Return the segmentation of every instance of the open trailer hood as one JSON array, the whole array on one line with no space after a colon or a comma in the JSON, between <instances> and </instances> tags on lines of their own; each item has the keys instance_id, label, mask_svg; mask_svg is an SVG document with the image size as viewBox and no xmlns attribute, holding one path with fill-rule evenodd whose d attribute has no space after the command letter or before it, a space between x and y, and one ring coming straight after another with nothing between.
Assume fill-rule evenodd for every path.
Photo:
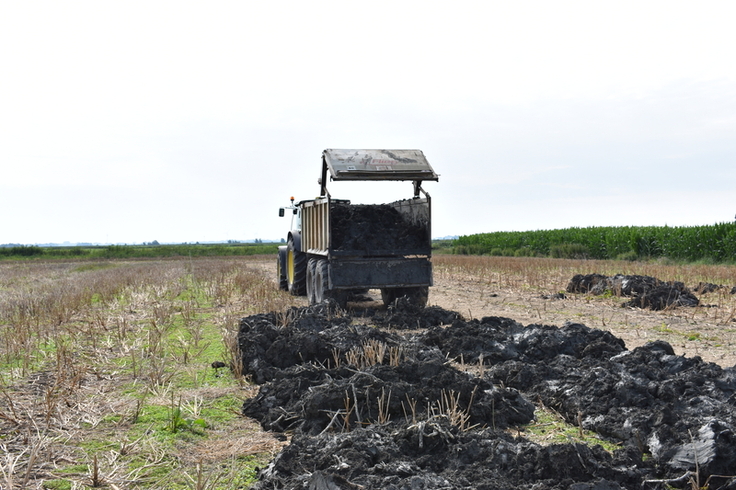
<instances>
[{"instance_id":1,"label":"open trailer hood","mask_svg":"<svg viewBox=\"0 0 736 490\"><path fill-rule=\"evenodd\" d=\"M389 180L404 181L408 180L417 181L438 181L438 177L420 150L396 150L374 149L370 150L340 149L326 149L323 153L324 170L329 169L331 180L336 181Z\"/></svg>"}]
</instances>

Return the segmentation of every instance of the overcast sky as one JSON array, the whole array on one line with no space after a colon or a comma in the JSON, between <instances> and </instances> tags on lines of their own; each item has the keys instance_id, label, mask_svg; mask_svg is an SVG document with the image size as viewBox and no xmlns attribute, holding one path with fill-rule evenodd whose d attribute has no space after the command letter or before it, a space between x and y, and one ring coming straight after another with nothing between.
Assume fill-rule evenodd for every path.
<instances>
[{"instance_id":1,"label":"overcast sky","mask_svg":"<svg viewBox=\"0 0 736 490\"><path fill-rule=\"evenodd\" d=\"M733 221L736 210L736 9L732 2L666 2L320 1L88 1L0 1L0 243L94 242L119 243L281 239L290 224L276 213L294 195L297 200L316 197L323 148L421 148L441 180L423 185L433 198L433 237L496 231L615 225L694 225ZM412 196L411 183L332 183L328 187L334 197L379 203Z\"/></svg>"}]
</instances>

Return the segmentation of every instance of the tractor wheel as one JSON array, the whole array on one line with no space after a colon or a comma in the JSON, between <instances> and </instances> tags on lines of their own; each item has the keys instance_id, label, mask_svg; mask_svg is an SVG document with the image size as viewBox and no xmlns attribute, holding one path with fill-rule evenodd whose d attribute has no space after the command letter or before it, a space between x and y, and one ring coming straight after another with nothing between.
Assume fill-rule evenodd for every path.
<instances>
[{"instance_id":1,"label":"tractor wheel","mask_svg":"<svg viewBox=\"0 0 736 490\"><path fill-rule=\"evenodd\" d=\"M279 289L284 291L288 291L288 282L285 267L287 251L284 247L283 249L279 249L277 260L277 280L279 285Z\"/></svg>"},{"instance_id":2,"label":"tractor wheel","mask_svg":"<svg viewBox=\"0 0 736 490\"><path fill-rule=\"evenodd\" d=\"M306 293L306 279L307 257L302 251L296 249L292 238L289 238L287 245L287 269L286 273L287 277L288 289L291 294L295 296L304 296Z\"/></svg>"}]
</instances>

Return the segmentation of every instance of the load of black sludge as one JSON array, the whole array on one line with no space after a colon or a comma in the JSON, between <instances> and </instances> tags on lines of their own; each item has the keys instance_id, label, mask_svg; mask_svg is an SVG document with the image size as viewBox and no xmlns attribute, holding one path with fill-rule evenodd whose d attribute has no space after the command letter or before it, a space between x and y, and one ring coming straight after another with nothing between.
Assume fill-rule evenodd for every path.
<instances>
[{"instance_id":1,"label":"load of black sludge","mask_svg":"<svg viewBox=\"0 0 736 490\"><path fill-rule=\"evenodd\" d=\"M502 488L569 489L668 488L710 478L709 488L736 488L732 475L736 466L736 372L695 358L676 357L667 343L655 342L629 352L621 340L609 333L572 323L561 326L523 325L506 318L491 317L468 321L457 315L450 325L434 325L418 333L402 334L382 330L365 317L355 319L324 306L291 310L287 315L258 315L242 319L239 338L244 370L261 385L258 394L244 403L243 413L258 420L265 430L292 434L292 440L261 474L255 488L358 489ZM534 421L534 401L555 409L571 423L597 433L621 447L611 453L600 447L574 443L541 445L524 438L524 426Z\"/></svg>"},{"instance_id":2,"label":"load of black sludge","mask_svg":"<svg viewBox=\"0 0 736 490\"><path fill-rule=\"evenodd\" d=\"M372 204L366 205L335 202L331 204L330 220L332 247L336 250L363 250L367 251L388 250L415 250L427 248L430 244L428 218L424 221L420 220L414 221L410 220L394 207L388 204Z\"/></svg>"}]
</instances>

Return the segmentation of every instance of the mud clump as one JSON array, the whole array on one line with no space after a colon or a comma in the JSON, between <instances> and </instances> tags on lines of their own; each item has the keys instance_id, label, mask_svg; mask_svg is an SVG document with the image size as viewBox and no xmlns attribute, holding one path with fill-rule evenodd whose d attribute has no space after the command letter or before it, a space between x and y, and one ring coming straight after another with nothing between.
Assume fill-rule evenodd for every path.
<instances>
[{"instance_id":1,"label":"mud clump","mask_svg":"<svg viewBox=\"0 0 736 490\"><path fill-rule=\"evenodd\" d=\"M728 289L726 286L714 284L714 283L703 282L699 282L694 288L693 286L693 292L701 294L707 294L719 291Z\"/></svg>"},{"instance_id":2,"label":"mud clump","mask_svg":"<svg viewBox=\"0 0 736 490\"><path fill-rule=\"evenodd\" d=\"M678 357L667 342L653 342L629 352L622 340L606 332L575 323L558 326L521 324L508 318L492 317L468 321L457 315L448 323L409 333L385 332L370 317L352 318L324 308L293 310L282 326L277 315L258 315L242 319L240 340L244 367L261 385L257 395L244 403L243 413L258 420L265 430L292 433L292 440L261 474L255 488L353 489L507 488L592 490L684 486L697 470L701 483L710 477L709 488L736 489L734 474L736 458L736 368L722 368L699 358ZM614 452L575 443L543 446L524 438L524 426L533 420L535 401L561 412L569 423L593 431L621 447Z\"/></svg>"},{"instance_id":3,"label":"mud clump","mask_svg":"<svg viewBox=\"0 0 736 490\"><path fill-rule=\"evenodd\" d=\"M335 369L328 369L307 365L290 368L261 388L258 395L244 404L243 413L259 420L265 429L282 432L288 430L315 436L328 429L345 430L370 424L402 419L412 420L424 418L428 412L446 415L447 410L454 409L460 426L464 428L474 426L493 426L504 428L525 424L533 419L534 406L515 390L496 387L488 380L469 376L445 364L439 352L433 351L425 359L403 361L394 366L377 364L358 370L351 366Z\"/></svg>"},{"instance_id":4,"label":"mud clump","mask_svg":"<svg viewBox=\"0 0 736 490\"><path fill-rule=\"evenodd\" d=\"M623 458L615 459L599 447L590 448L579 444L541 446L515 438L506 432L487 428L475 431L460 431L445 419L439 418L412 424L404 422L369 426L361 430L326 435L319 439L298 434L261 475L262 479L254 488L259 489L283 488L334 489L517 489L521 488L548 489L610 489L635 488L642 482L625 466L632 461ZM311 471L293 471L307 466Z\"/></svg>"},{"instance_id":5,"label":"mud clump","mask_svg":"<svg viewBox=\"0 0 736 490\"><path fill-rule=\"evenodd\" d=\"M566 288L566 292L571 293L588 293L598 295L600 295L612 289L612 280L607 276L599 274L590 274L586 275L578 274L571 279Z\"/></svg>"},{"instance_id":6,"label":"mud clump","mask_svg":"<svg viewBox=\"0 0 736 490\"><path fill-rule=\"evenodd\" d=\"M428 329L422 337L424 343L437 347L449 357L458 359L462 358L466 362L478 362L482 356L484 363L492 366L507 361L520 361L527 364L553 360L562 356L577 358L590 355L599 356L607 355L612 356L625 351L624 342L608 332L589 328L581 324L570 323L561 328L543 325L533 325L525 326L508 318L496 317L485 317L481 320L459 321L448 327Z\"/></svg>"},{"instance_id":7,"label":"mud clump","mask_svg":"<svg viewBox=\"0 0 736 490\"><path fill-rule=\"evenodd\" d=\"M340 351L343 361L347 352L354 346L370 341L383 343L389 347L397 346L401 340L396 336L380 330L362 325L350 326L351 318L347 316L333 304L325 303L314 307L289 309L284 315L278 316L272 313L255 315L241 319L238 340L243 364L242 369L244 374L251 375L256 383L261 384L271 380L281 371L292 366L311 363L326 366L336 362L335 353Z\"/></svg>"},{"instance_id":8,"label":"mud clump","mask_svg":"<svg viewBox=\"0 0 736 490\"><path fill-rule=\"evenodd\" d=\"M625 303L621 306L630 307L635 307L654 310L663 310L675 306L694 307L700 304L700 300L687 290L683 290L673 285L665 284L656 287L632 298L633 299Z\"/></svg>"},{"instance_id":9,"label":"mud clump","mask_svg":"<svg viewBox=\"0 0 736 490\"><path fill-rule=\"evenodd\" d=\"M735 398L736 388L736 372L734 368L724 369L700 359L674 355L672 347L665 342L658 341L613 356L603 355L561 356L553 361L543 356L537 361L510 361L489 367L491 377L513 387L524 387L524 394L538 397L546 405L556 409L570 421L576 420L583 427L651 455L658 471L668 474L681 470L693 470L697 466L706 474L730 474L736 463L736 439L733 432L736 422Z\"/></svg>"},{"instance_id":10,"label":"mud clump","mask_svg":"<svg viewBox=\"0 0 736 490\"><path fill-rule=\"evenodd\" d=\"M678 306L692 307L700 304L699 299L681 282L675 281L665 282L650 276L618 274L614 276L606 276L599 274L578 274L573 277L567 285L566 292L571 293L582 293L598 295L611 294L616 296L631 297L632 299L621 305L625 307L633 307L657 310L662 310ZM704 292L707 286L702 286Z\"/></svg>"},{"instance_id":11,"label":"mud clump","mask_svg":"<svg viewBox=\"0 0 736 490\"><path fill-rule=\"evenodd\" d=\"M333 202L330 209L331 247L337 251L363 251L368 254L383 250L397 251L402 250L424 250L430 247L429 229L426 223L412 222L404 217L398 210L388 204L376 205L353 205L345 203Z\"/></svg>"},{"instance_id":12,"label":"mud clump","mask_svg":"<svg viewBox=\"0 0 736 490\"><path fill-rule=\"evenodd\" d=\"M446 310L438 306L421 307L412 302L408 297L401 297L387 307L385 311L375 311L372 320L372 324L384 328L405 330L414 329L425 329L430 327L450 324L457 320L463 319L459 313Z\"/></svg>"}]
</instances>

